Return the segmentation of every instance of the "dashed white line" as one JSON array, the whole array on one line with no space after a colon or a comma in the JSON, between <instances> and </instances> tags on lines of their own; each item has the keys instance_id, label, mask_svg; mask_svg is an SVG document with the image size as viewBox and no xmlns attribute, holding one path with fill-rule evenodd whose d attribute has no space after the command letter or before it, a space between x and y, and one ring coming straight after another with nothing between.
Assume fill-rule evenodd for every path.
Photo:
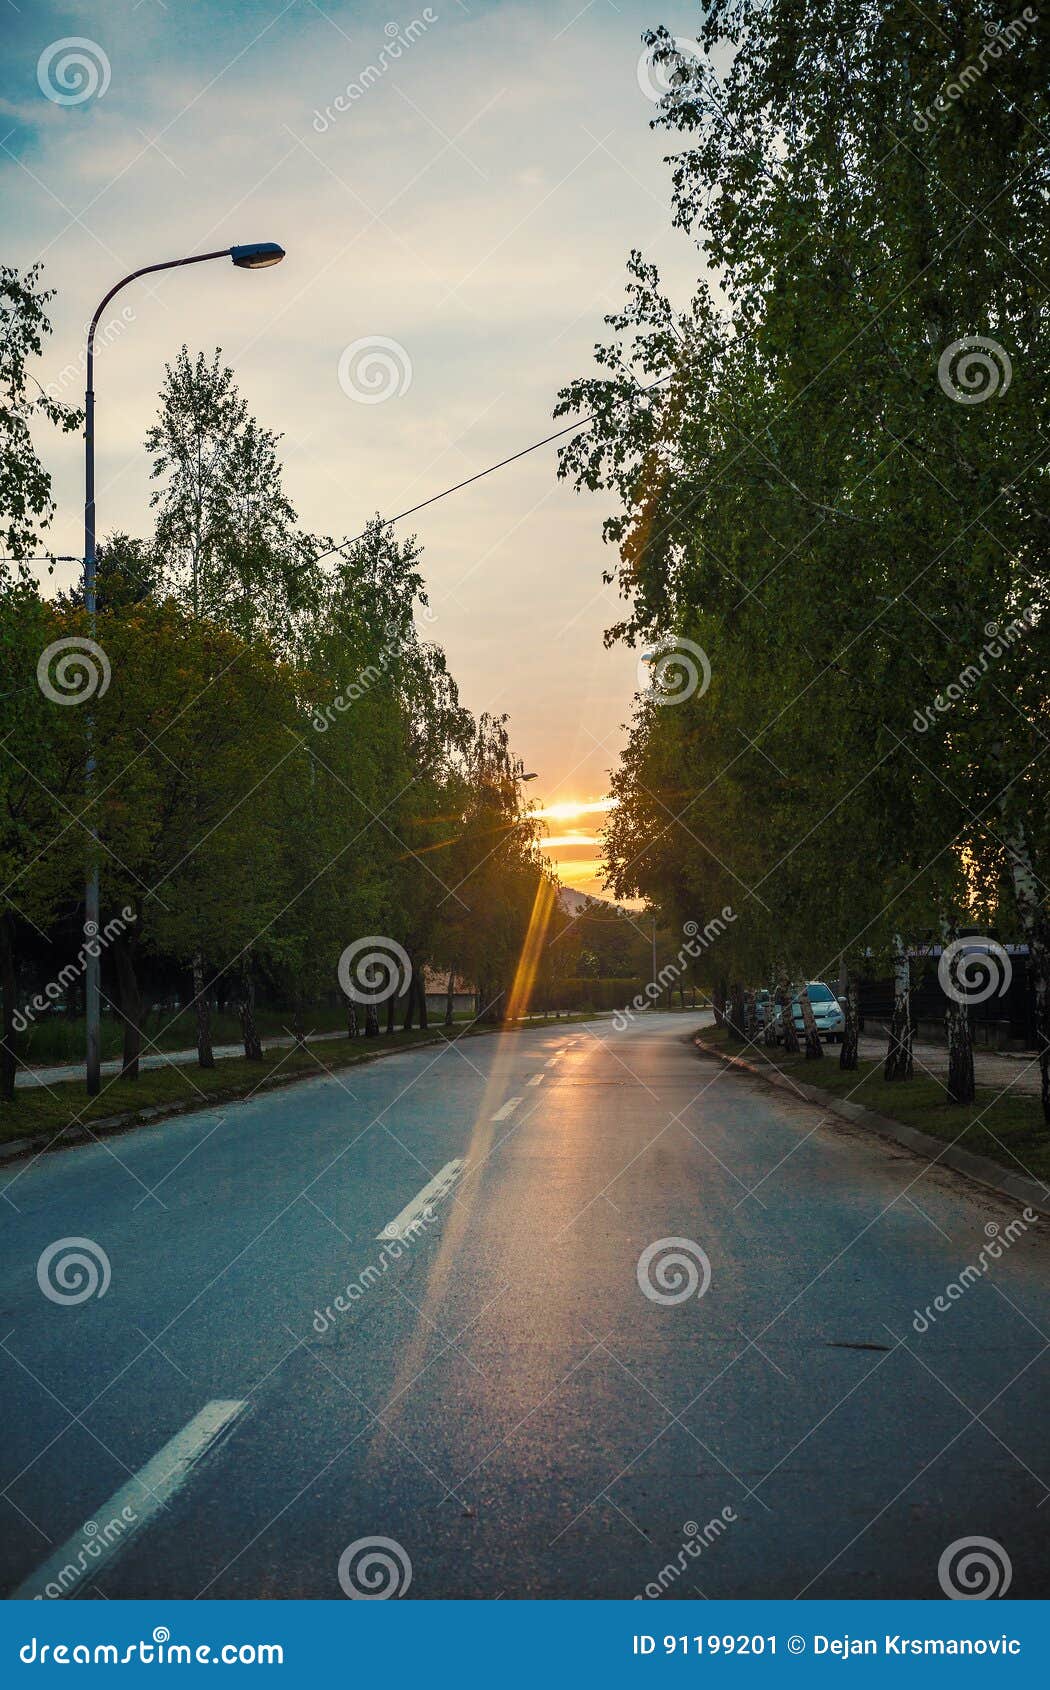
<instances>
[{"instance_id":1,"label":"dashed white line","mask_svg":"<svg viewBox=\"0 0 1050 1690\"><path fill-rule=\"evenodd\" d=\"M501 1121L509 1117L524 1099L521 1096L509 1098L498 1111L490 1118L494 1121Z\"/></svg>"},{"instance_id":2,"label":"dashed white line","mask_svg":"<svg viewBox=\"0 0 1050 1690\"><path fill-rule=\"evenodd\" d=\"M377 1234L377 1241L383 1242L400 1239L423 1217L425 1211L446 1196L464 1168L463 1160L457 1158L447 1162L433 1179Z\"/></svg>"},{"instance_id":3,"label":"dashed white line","mask_svg":"<svg viewBox=\"0 0 1050 1690\"><path fill-rule=\"evenodd\" d=\"M62 1545L13 1592L13 1599L26 1599L71 1596L82 1583L94 1581L102 1569L112 1563L185 1484L198 1462L248 1406L243 1400L212 1400ZM70 1578L70 1568L76 1571L76 1577Z\"/></svg>"},{"instance_id":4,"label":"dashed white line","mask_svg":"<svg viewBox=\"0 0 1050 1690\"><path fill-rule=\"evenodd\" d=\"M545 1076L544 1071L539 1071L530 1078L527 1083L530 1086L537 1086L544 1080Z\"/></svg>"}]
</instances>

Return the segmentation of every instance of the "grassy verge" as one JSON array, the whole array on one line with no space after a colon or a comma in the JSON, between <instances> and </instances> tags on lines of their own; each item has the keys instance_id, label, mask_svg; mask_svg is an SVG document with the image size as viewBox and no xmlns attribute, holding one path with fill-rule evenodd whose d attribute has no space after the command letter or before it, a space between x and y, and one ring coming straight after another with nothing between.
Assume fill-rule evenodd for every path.
<instances>
[{"instance_id":1,"label":"grassy verge","mask_svg":"<svg viewBox=\"0 0 1050 1690\"><path fill-rule=\"evenodd\" d=\"M31 1067L81 1063L85 1044L85 1020L52 1016L30 1027L18 1044L19 1059ZM192 1049L196 1042L196 1019L192 1006L178 1011L168 1008L149 1010L142 1021L143 1053ZM338 1032L346 1028L346 1006L311 1006L304 1019L311 1032ZM262 1039L290 1033L292 1018L291 1010L260 1008L255 1019ZM103 1015L100 1032L102 1061L116 1059L122 1055L123 1029L114 1016ZM215 1046L240 1043L241 1027L237 1014L215 1011L212 1016L212 1035ZM466 1011L456 1015L456 1022L473 1019Z\"/></svg>"},{"instance_id":2,"label":"grassy verge","mask_svg":"<svg viewBox=\"0 0 1050 1690\"><path fill-rule=\"evenodd\" d=\"M533 1020L496 1027L459 1025L450 1030L440 1026L371 1039L331 1040L303 1050L287 1047L268 1050L259 1064L232 1057L218 1060L214 1069L204 1071L194 1063L175 1068L144 1069L136 1082L104 1077L100 1095L89 1100L83 1080L65 1081L55 1085L19 1088L15 1104L0 1104L0 1143L25 1137L51 1136L68 1126L151 1109L175 1109L244 1097L272 1082L314 1077L422 1043L478 1036L494 1032L563 1026L592 1017L577 1015L554 1020Z\"/></svg>"},{"instance_id":3,"label":"grassy verge","mask_svg":"<svg viewBox=\"0 0 1050 1690\"><path fill-rule=\"evenodd\" d=\"M922 1073L910 1081L887 1083L882 1077L882 1062L861 1061L856 1071L846 1073L838 1067L838 1046L830 1047L822 1061L806 1061L805 1056L786 1056L781 1050L747 1049L728 1043L725 1028L713 1028L704 1030L702 1043L720 1054L739 1055L761 1068L767 1061L786 1074L910 1126L994 1160L1010 1172L1046 1179L1050 1176L1050 1133L1044 1124L1038 1095L1013 1091L1002 1095L995 1089L978 1086L973 1105L957 1105L948 1103L943 1083Z\"/></svg>"}]
</instances>

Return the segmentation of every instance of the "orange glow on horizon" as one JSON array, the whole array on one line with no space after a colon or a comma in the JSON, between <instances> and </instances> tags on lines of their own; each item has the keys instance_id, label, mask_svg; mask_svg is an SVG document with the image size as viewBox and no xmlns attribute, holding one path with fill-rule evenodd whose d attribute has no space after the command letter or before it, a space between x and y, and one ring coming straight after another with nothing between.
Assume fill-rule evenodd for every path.
<instances>
[{"instance_id":1,"label":"orange glow on horizon","mask_svg":"<svg viewBox=\"0 0 1050 1690\"><path fill-rule=\"evenodd\" d=\"M599 841L593 834L578 832L539 839L538 844L541 850L570 847L597 847Z\"/></svg>"},{"instance_id":2,"label":"orange glow on horizon","mask_svg":"<svg viewBox=\"0 0 1050 1690\"><path fill-rule=\"evenodd\" d=\"M606 813L618 806L618 799L611 797L604 797L598 799L557 802L543 807L533 813L543 819L570 821L589 814Z\"/></svg>"}]
</instances>

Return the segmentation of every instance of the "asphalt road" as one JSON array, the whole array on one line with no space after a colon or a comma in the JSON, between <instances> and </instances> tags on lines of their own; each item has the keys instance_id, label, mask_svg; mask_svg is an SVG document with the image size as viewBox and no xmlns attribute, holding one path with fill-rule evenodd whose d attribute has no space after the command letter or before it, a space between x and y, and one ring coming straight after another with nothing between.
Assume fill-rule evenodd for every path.
<instances>
[{"instance_id":1,"label":"asphalt road","mask_svg":"<svg viewBox=\"0 0 1050 1690\"><path fill-rule=\"evenodd\" d=\"M1047 1596L1050 1252L1036 1225L1003 1242L1019 1210L805 1105L700 1059L686 1040L692 1018L655 1013L619 1035L604 1021L398 1054L382 1062L5 1169L0 1267L3 1503L0 1570L5 1590L30 1595L47 1584L79 1597L336 1597L382 1571L345 1550L376 1537L407 1597L635 1596L649 1588L676 1597L941 1597L937 1566L949 1545L972 1536L993 1540L1012 1565L1011 1597ZM50 1245L89 1239L106 1289L80 1300ZM395 1251L378 1236L442 1170L445 1183L412 1241ZM661 1240L683 1240L697 1280L684 1300L660 1273ZM1001 1257L946 1299L997 1232ZM946 1309L917 1333L914 1314L940 1295Z\"/></svg>"}]
</instances>

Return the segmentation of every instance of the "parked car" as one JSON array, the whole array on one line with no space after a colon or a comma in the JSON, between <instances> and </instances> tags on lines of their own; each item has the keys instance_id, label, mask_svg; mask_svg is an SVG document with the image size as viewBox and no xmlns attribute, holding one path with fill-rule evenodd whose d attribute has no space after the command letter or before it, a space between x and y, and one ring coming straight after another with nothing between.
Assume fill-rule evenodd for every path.
<instances>
[{"instance_id":1,"label":"parked car","mask_svg":"<svg viewBox=\"0 0 1050 1690\"><path fill-rule=\"evenodd\" d=\"M756 991L754 998L754 1011L755 1025L757 1029L764 1029L772 1000L772 995L767 989Z\"/></svg>"},{"instance_id":2,"label":"parked car","mask_svg":"<svg viewBox=\"0 0 1050 1690\"><path fill-rule=\"evenodd\" d=\"M792 1020L799 1038L804 1038L805 1029L800 994L805 991L811 1004L818 1034L829 1043L842 1042L845 1026L845 1018L842 1006L835 994L825 982L812 981L794 989L791 1001ZM778 1011L778 1024L777 1043L783 1043L783 1031L779 1027L783 1014L782 1006Z\"/></svg>"}]
</instances>

